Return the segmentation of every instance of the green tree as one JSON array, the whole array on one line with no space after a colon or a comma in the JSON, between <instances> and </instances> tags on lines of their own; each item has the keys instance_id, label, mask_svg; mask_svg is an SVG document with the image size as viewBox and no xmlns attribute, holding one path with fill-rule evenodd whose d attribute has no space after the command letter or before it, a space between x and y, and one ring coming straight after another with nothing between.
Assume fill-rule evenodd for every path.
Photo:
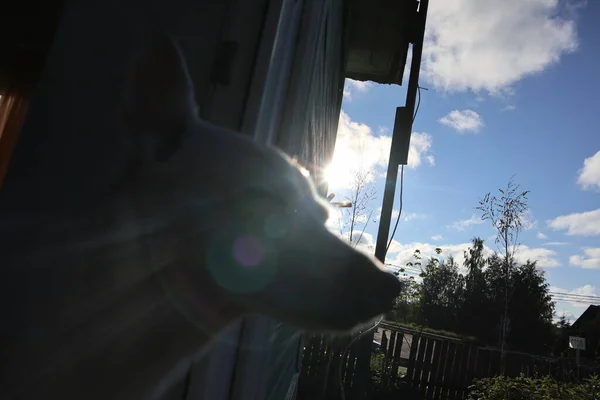
<instances>
[{"instance_id":1,"label":"green tree","mask_svg":"<svg viewBox=\"0 0 600 400\"><path fill-rule=\"evenodd\" d=\"M488 342L493 338L489 336L489 326L494 325L498 317L497 313L491 312L490 297L488 293L488 286L486 280L485 270L487 263L484 253L484 241L480 238L472 238L472 244L464 253L464 266L467 271L465 279L465 300L462 308L461 325L462 333L477 337Z\"/></svg>"},{"instance_id":2,"label":"green tree","mask_svg":"<svg viewBox=\"0 0 600 400\"><path fill-rule=\"evenodd\" d=\"M433 329L451 331L456 333L476 337L486 344L498 344L502 339L501 334L504 321L508 321L505 349L517 350L532 353L547 354L551 352L557 337L557 330L552 324L554 305L549 293L549 286L542 271L537 268L535 262L529 261L522 265L516 264L514 257L510 261L508 277L506 274L506 263L504 258L496 253L486 258L484 252L484 240L475 237L464 253L465 257L464 264L466 275L461 275L454 259L449 257L442 261L437 257L441 254L441 249L436 249L436 255L423 264L420 250L415 250L414 261L407 264L407 268L420 268L421 283L408 276L403 268L396 275L407 282L406 289L398 299L395 310L395 319L404 322L413 322ZM506 287L511 287L507 317L505 320Z\"/></svg>"},{"instance_id":3,"label":"green tree","mask_svg":"<svg viewBox=\"0 0 600 400\"><path fill-rule=\"evenodd\" d=\"M514 182L514 175L509 181L505 189L499 189L499 196L487 193L476 208L482 213L482 219L490 221L497 232L496 241L503 258L504 295L504 310L501 323L500 343L502 351L501 356L502 371L504 371L506 350L506 342L510 324L508 312L511 293L510 278L514 265L514 256L520 244L519 235L524 225L528 204L527 196L530 191L520 191L519 185Z\"/></svg>"},{"instance_id":4,"label":"green tree","mask_svg":"<svg viewBox=\"0 0 600 400\"><path fill-rule=\"evenodd\" d=\"M419 302L418 304L420 289L420 284L415 280L414 276L398 276L403 285L402 291L400 295L396 300L393 310L395 320L404 323L416 323L420 321Z\"/></svg>"},{"instance_id":5,"label":"green tree","mask_svg":"<svg viewBox=\"0 0 600 400\"><path fill-rule=\"evenodd\" d=\"M509 313L510 329L507 338L507 344L512 349L538 354L551 354L554 341L554 332L552 321L554 310L554 304L549 292L549 285L546 280L543 272L536 267L536 262L527 261L524 265L517 266L511 277L512 295L509 302Z\"/></svg>"},{"instance_id":6,"label":"green tree","mask_svg":"<svg viewBox=\"0 0 600 400\"><path fill-rule=\"evenodd\" d=\"M397 275L404 286L400 295L396 300L393 311L396 321L407 323L422 323L421 314L419 307L419 302L421 286L412 274L408 275L406 268L413 269L420 268L421 264L420 260L421 260L420 250L416 249L413 255L414 261L408 262L405 268L401 268L393 274Z\"/></svg>"},{"instance_id":7,"label":"green tree","mask_svg":"<svg viewBox=\"0 0 600 400\"><path fill-rule=\"evenodd\" d=\"M487 259L487 267L484 273L484 277L486 284L486 289L487 305L489 306L488 317L492 322L488 325L485 337L488 343L497 345L502 342L502 336L504 315L506 302L505 299L507 286L505 272L505 264L502 258L496 253Z\"/></svg>"},{"instance_id":8,"label":"green tree","mask_svg":"<svg viewBox=\"0 0 600 400\"><path fill-rule=\"evenodd\" d=\"M570 334L570 329L571 325L563 314L555 324L554 323L553 330L554 342L552 350L552 356L560 356L568 347L568 337Z\"/></svg>"},{"instance_id":9,"label":"green tree","mask_svg":"<svg viewBox=\"0 0 600 400\"><path fill-rule=\"evenodd\" d=\"M510 268L509 283L505 282L505 262L503 258L495 254L487 259L487 267L484 273L486 285L488 314L487 325L490 329L479 336L496 343L502 339L501 334L504 321L504 306L506 299L506 286L511 288L507 318L505 349L517 350L532 353L550 353L556 337L552 324L552 318L554 311L554 303L549 293L549 286L542 271L537 268L535 262L528 261L522 266L512 262Z\"/></svg>"},{"instance_id":10,"label":"green tree","mask_svg":"<svg viewBox=\"0 0 600 400\"><path fill-rule=\"evenodd\" d=\"M423 269L421 275L422 279L420 297L420 309L422 313L422 317L428 326L434 329L443 329L458 332L460 331L460 311L464 302L464 297L465 279L458 271L458 266L453 257L450 256L441 262L436 257L432 257Z\"/></svg>"}]
</instances>

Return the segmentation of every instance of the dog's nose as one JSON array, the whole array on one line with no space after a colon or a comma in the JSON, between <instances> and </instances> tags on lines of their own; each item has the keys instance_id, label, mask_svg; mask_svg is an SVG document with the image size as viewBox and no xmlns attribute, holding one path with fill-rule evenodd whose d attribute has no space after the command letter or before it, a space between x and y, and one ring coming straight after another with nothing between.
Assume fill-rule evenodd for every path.
<instances>
[{"instance_id":1,"label":"dog's nose","mask_svg":"<svg viewBox=\"0 0 600 400\"><path fill-rule=\"evenodd\" d=\"M385 273L384 281L382 287L382 293L384 293L386 297L394 299L400 295L402 289L402 285L400 281L396 276L391 273Z\"/></svg>"}]
</instances>

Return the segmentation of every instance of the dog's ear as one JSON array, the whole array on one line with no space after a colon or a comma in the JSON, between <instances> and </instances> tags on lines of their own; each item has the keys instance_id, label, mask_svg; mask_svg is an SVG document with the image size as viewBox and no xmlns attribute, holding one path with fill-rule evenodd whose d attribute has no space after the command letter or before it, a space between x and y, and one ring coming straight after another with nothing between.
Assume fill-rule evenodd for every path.
<instances>
[{"instance_id":1,"label":"dog's ear","mask_svg":"<svg viewBox=\"0 0 600 400\"><path fill-rule=\"evenodd\" d=\"M196 110L193 85L188 73L181 51L170 36L160 33L152 33L149 37L146 46L135 59L126 86L125 96L123 108L123 117L127 128L135 134L134 141L145 147L144 151L150 150L155 159L166 159L177 149L186 130L187 125Z\"/></svg>"}]
</instances>

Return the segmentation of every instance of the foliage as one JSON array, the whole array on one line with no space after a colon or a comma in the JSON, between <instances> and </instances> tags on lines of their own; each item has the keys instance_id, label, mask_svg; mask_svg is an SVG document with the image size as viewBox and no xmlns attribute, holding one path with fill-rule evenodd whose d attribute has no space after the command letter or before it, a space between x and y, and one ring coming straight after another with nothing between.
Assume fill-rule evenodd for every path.
<instances>
[{"instance_id":1,"label":"foliage","mask_svg":"<svg viewBox=\"0 0 600 400\"><path fill-rule=\"evenodd\" d=\"M512 177L505 189L499 189L499 195L487 194L476 208L482 212L482 219L490 221L497 232L496 241L500 251L487 258L484 253L484 240L474 237L470 247L464 251L464 273L460 272L457 264L451 256L440 260L441 249L436 249L436 255L425 262L417 249L414 255L414 262L407 263L407 269L419 269L422 282L410 281L405 272L401 277L407 289L396 302L395 319L404 323L413 323L437 330L451 331L463 336L476 337L488 345L499 345L503 350L502 359L508 349L541 354L552 354L556 349L558 331L552 323L554 304L549 292L549 286L542 271L536 267L536 262L528 260L522 265L515 260L515 253L519 245L519 233L527 224L527 191L521 191Z\"/></svg>"},{"instance_id":2,"label":"foliage","mask_svg":"<svg viewBox=\"0 0 600 400\"><path fill-rule=\"evenodd\" d=\"M508 313L510 324L507 341L512 348L525 349L531 353L546 354L551 352L554 343L552 319L554 312L554 304L549 292L549 285L546 281L543 272L537 269L535 262L528 261L523 265L519 266L512 272L511 279L512 295L509 300L509 306Z\"/></svg>"},{"instance_id":3,"label":"foliage","mask_svg":"<svg viewBox=\"0 0 600 400\"><path fill-rule=\"evenodd\" d=\"M525 223L525 216L528 206L527 191L520 191L512 176L505 189L499 189L500 196L487 193L476 208L482 213L482 219L490 221L497 232L496 242L503 256L501 280L504 291L504 304L502 316L499 326L500 330L500 345L502 349L502 358L504 361L507 339L510 329L509 305L513 289L511 285L513 282L512 275L515 264L514 259L515 252L520 244L518 236Z\"/></svg>"},{"instance_id":4,"label":"foliage","mask_svg":"<svg viewBox=\"0 0 600 400\"><path fill-rule=\"evenodd\" d=\"M578 384L566 383L558 382L548 377L537 377L527 378L522 375L515 378L510 378L503 376L475 380L470 392L468 399L473 400L546 400L550 399L555 400L597 400L600 395L600 380L597 376L593 376Z\"/></svg>"},{"instance_id":5,"label":"foliage","mask_svg":"<svg viewBox=\"0 0 600 400\"><path fill-rule=\"evenodd\" d=\"M506 287L511 286L511 295L507 311L511 329L506 342L508 349L543 354L549 354L553 352L556 341L557 330L552 324L554 305L549 293L549 286L542 272L536 268L535 262L528 262L520 266L513 261L509 271L507 284L503 258L496 254L488 258L483 256L484 242L479 238L474 238L471 245L465 252L465 275L460 274L458 266L451 256L441 261L436 257L430 258L426 263L422 263L420 252L416 250L413 262L408 263L407 267L420 269L422 281L418 283L413 279L408 278L401 269L397 274L408 283L407 289L397 301L394 312L395 320L407 324L411 323L424 326L431 330L455 332L458 337L477 337L481 342L494 345L499 344L506 298ZM441 256L441 250L437 250L437 256Z\"/></svg>"},{"instance_id":6,"label":"foliage","mask_svg":"<svg viewBox=\"0 0 600 400\"><path fill-rule=\"evenodd\" d=\"M488 343L493 343L495 336L495 330L489 328L495 327L501 316L501 312L498 306L494 307L497 297L497 293L492 289L494 281L489 273L488 262L484 255L484 240L475 237L472 241L472 245L468 250L464 251L464 266L467 272L465 279L465 290L464 301L462 306L461 323L461 329L466 334L477 337Z\"/></svg>"},{"instance_id":7,"label":"foliage","mask_svg":"<svg viewBox=\"0 0 600 400\"><path fill-rule=\"evenodd\" d=\"M408 400L419 400L423 398L421 394L415 389L409 386L403 379L403 373L405 373L405 369L399 367L398 376L394 379L390 379L392 366L390 362L386 364L384 354L380 353L374 353L371 357L370 364L371 386L372 392L369 398L373 400L382 399L396 399L400 398ZM384 375L388 377L387 385L384 385L383 379Z\"/></svg>"},{"instance_id":8,"label":"foliage","mask_svg":"<svg viewBox=\"0 0 600 400\"><path fill-rule=\"evenodd\" d=\"M417 283L413 276L408 277L403 276L399 278L403 284L403 288L400 295L396 300L392 312L395 321L399 321L406 324L420 319L420 314L417 302L420 295L421 284Z\"/></svg>"},{"instance_id":9,"label":"foliage","mask_svg":"<svg viewBox=\"0 0 600 400\"><path fill-rule=\"evenodd\" d=\"M553 349L552 353L558 356L565 352L568 347L568 338L571 334L570 330L571 326L564 315L559 318L557 323L553 327L554 335L555 341L554 339Z\"/></svg>"},{"instance_id":10,"label":"foliage","mask_svg":"<svg viewBox=\"0 0 600 400\"><path fill-rule=\"evenodd\" d=\"M465 281L463 276L458 273L458 266L452 257L449 257L445 260L441 262L433 256L425 266L421 275L422 279L419 304L423 319L430 328L437 329L445 329L458 332L460 331L460 314L462 305L464 302L464 295Z\"/></svg>"},{"instance_id":11,"label":"foliage","mask_svg":"<svg viewBox=\"0 0 600 400\"><path fill-rule=\"evenodd\" d=\"M475 208L482 212L482 220L489 220L497 231L496 242L499 246L500 250L504 255L506 260L513 258L517 248L520 244L519 239L519 234L526 222L525 217L528 207L528 201L527 196L529 191L520 191L518 184L515 184L513 175L509 181L505 189L499 189L500 195L498 196L487 193L482 200L479 201L479 206Z\"/></svg>"},{"instance_id":12,"label":"foliage","mask_svg":"<svg viewBox=\"0 0 600 400\"><path fill-rule=\"evenodd\" d=\"M400 295L396 300L392 311L394 316L394 321L401 321L405 323L413 322L418 320L420 315L418 303L420 296L421 285L417 283L414 276L406 274L406 269L402 268L393 273L400 278L403 287ZM407 263L407 267L413 267L416 265L420 265L420 251L416 250L414 254L415 264L411 262Z\"/></svg>"}]
</instances>

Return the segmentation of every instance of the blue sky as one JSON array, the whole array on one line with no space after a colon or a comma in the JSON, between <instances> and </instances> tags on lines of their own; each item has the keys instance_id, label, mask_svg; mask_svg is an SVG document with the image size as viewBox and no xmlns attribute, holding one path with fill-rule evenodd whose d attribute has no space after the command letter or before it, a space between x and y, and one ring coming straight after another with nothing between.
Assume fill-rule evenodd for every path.
<instances>
[{"instance_id":1,"label":"blue sky","mask_svg":"<svg viewBox=\"0 0 600 400\"><path fill-rule=\"evenodd\" d=\"M568 292L583 295L600 295L600 100L600 80L597 76L600 69L600 1L513 0L502 2L491 0L431 0L420 83L423 87L421 104L413 129L408 165L405 169L403 216L387 261L400 265L406 264L415 248L429 255L436 246L459 258L473 236L483 237L491 250L495 249L491 224L480 221L480 215L474 208L485 193L505 186L512 174L523 190L530 190L527 227L521 235L520 257L538 260L555 292ZM404 104L406 87L347 81L332 172L329 189L340 198L347 192L350 166L371 171L378 198L370 204L376 215L381 205L383 179L396 107ZM564 313L572 320L585 311L585 303L557 302L557 313ZM375 240L377 223L369 222L362 246L369 247Z\"/></svg>"}]
</instances>

